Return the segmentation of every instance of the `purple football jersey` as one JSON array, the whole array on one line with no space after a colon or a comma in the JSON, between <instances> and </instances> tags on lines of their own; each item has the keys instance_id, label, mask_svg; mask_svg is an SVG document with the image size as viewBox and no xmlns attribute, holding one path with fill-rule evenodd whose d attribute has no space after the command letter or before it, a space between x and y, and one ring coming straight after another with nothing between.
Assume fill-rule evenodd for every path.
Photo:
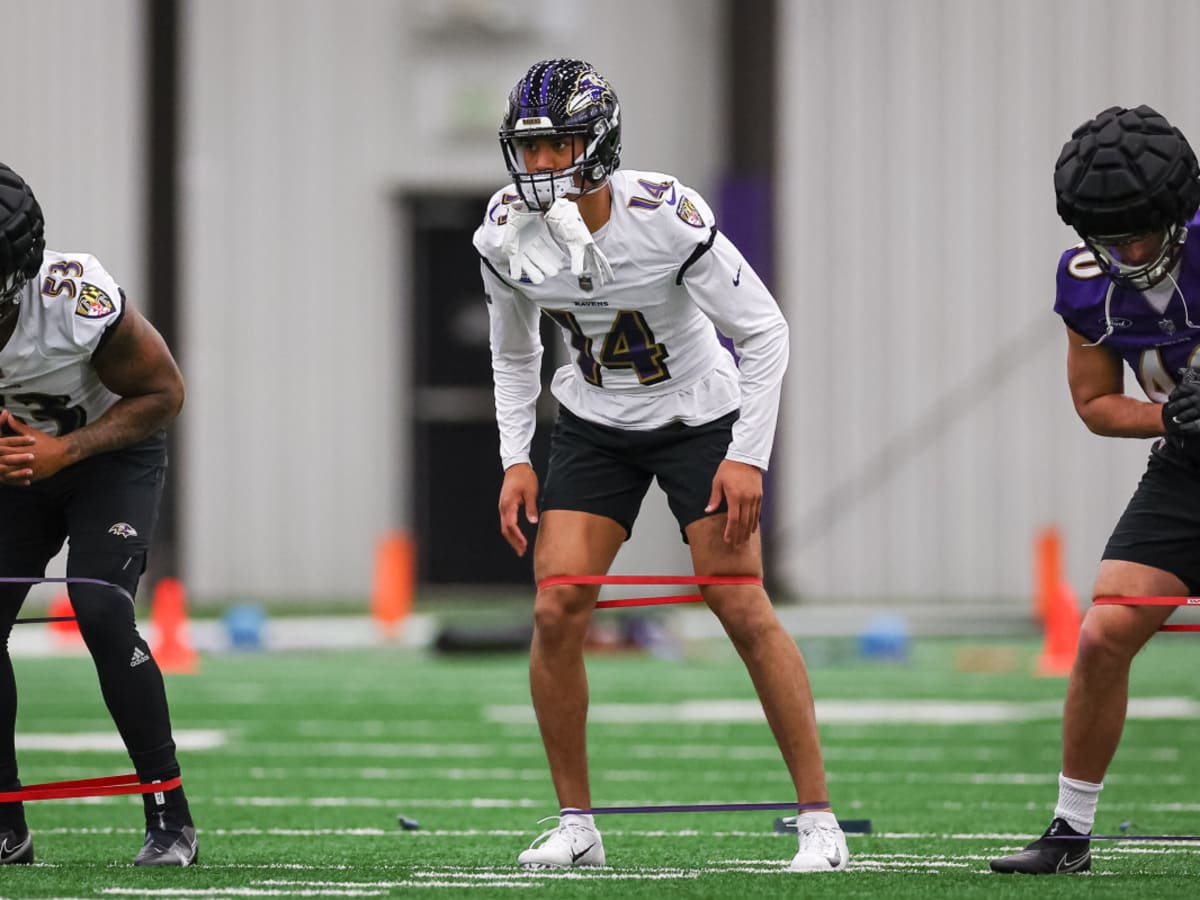
<instances>
[{"instance_id":1,"label":"purple football jersey","mask_svg":"<svg viewBox=\"0 0 1200 900\"><path fill-rule=\"evenodd\" d=\"M1092 342L1103 341L1102 345L1116 350L1130 367L1150 400L1163 403L1181 379L1181 369L1200 365L1200 219L1200 215L1189 223L1189 233L1180 262L1172 273L1175 285L1168 278L1154 289L1171 290L1170 300L1161 314L1141 292L1133 288L1114 285L1099 267L1090 251L1082 245L1071 248L1062 255L1058 266L1055 310L1069 327ZM1106 312L1106 298L1111 286L1112 292Z\"/></svg>"}]
</instances>

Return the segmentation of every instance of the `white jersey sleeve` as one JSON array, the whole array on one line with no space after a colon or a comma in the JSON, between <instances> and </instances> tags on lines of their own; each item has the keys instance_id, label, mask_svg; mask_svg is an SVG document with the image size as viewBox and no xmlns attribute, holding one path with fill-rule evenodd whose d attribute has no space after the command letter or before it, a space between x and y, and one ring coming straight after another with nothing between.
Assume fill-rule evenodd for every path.
<instances>
[{"instance_id":1,"label":"white jersey sleeve","mask_svg":"<svg viewBox=\"0 0 1200 900\"><path fill-rule=\"evenodd\" d=\"M125 297L119 285L94 256L82 253L64 253L47 250L38 276L25 286L17 325L9 341L0 351L0 403L16 416L39 430L61 436L98 418L120 399L102 383L91 360L109 332L125 315Z\"/></svg>"},{"instance_id":2,"label":"white jersey sleeve","mask_svg":"<svg viewBox=\"0 0 1200 900\"><path fill-rule=\"evenodd\" d=\"M499 261L499 243L504 221L504 209L515 196L502 191L493 196L484 222L475 233L474 244L481 257L481 270L489 316L489 341L491 350L496 414L500 438L500 455L503 468L531 461L530 450L536 426L536 403L541 390L540 374L543 349L539 333L540 310L500 277L494 267Z\"/></svg>"},{"instance_id":3,"label":"white jersey sleeve","mask_svg":"<svg viewBox=\"0 0 1200 900\"><path fill-rule=\"evenodd\" d=\"M789 358L789 330L774 298L753 269L730 240L718 231L709 250L684 272L683 281L693 301L726 337L732 340L739 359L740 416L735 426L726 458L767 469L775 435L783 377Z\"/></svg>"},{"instance_id":4,"label":"white jersey sleeve","mask_svg":"<svg viewBox=\"0 0 1200 900\"><path fill-rule=\"evenodd\" d=\"M538 396L541 391L541 338L537 329L542 312L497 272L500 236L504 225L504 209L511 201L511 195L501 191L492 198L484 222L475 232L474 244L480 255L480 274L484 280L484 291L487 301L488 338L492 349L492 379L496 400L496 420L500 433L500 463L505 469L522 462L529 462L529 450L538 420Z\"/></svg>"}]
</instances>

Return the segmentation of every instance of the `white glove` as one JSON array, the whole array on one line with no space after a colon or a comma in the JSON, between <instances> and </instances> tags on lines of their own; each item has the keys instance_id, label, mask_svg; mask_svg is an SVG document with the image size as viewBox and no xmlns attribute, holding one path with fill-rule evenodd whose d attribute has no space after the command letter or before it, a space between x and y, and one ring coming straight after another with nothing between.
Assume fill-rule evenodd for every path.
<instances>
[{"instance_id":1,"label":"white glove","mask_svg":"<svg viewBox=\"0 0 1200 900\"><path fill-rule=\"evenodd\" d=\"M577 276L587 273L593 276L601 286L614 278L612 266L597 245L592 234L584 222L576 204L563 198L558 198L544 216L551 235L561 244L567 247L570 255L572 273Z\"/></svg>"},{"instance_id":2,"label":"white glove","mask_svg":"<svg viewBox=\"0 0 1200 900\"><path fill-rule=\"evenodd\" d=\"M555 276L561 269L565 258L562 251L539 226L543 215L538 211L529 209L523 201L515 201L509 205L500 250L508 259L510 277L518 281L525 274L533 284L540 284L548 277Z\"/></svg>"}]
</instances>

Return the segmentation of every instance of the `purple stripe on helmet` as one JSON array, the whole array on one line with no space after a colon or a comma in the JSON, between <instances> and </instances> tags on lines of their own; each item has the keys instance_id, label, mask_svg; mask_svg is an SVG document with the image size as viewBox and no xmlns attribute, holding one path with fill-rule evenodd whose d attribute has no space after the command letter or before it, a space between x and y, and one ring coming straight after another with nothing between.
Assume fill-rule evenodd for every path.
<instances>
[{"instance_id":1,"label":"purple stripe on helmet","mask_svg":"<svg viewBox=\"0 0 1200 900\"><path fill-rule=\"evenodd\" d=\"M539 115L548 116L548 90L553 72L554 72L557 65L553 63L548 66L545 74L543 77L539 95Z\"/></svg>"},{"instance_id":2,"label":"purple stripe on helmet","mask_svg":"<svg viewBox=\"0 0 1200 900\"><path fill-rule=\"evenodd\" d=\"M528 76L522 81L519 105L521 110L528 108L530 101L530 79Z\"/></svg>"}]
</instances>

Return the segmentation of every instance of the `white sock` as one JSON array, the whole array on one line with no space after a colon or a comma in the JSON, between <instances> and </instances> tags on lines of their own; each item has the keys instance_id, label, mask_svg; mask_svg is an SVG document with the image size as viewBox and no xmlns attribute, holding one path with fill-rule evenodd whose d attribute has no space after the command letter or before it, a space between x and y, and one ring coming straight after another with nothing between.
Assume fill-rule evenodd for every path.
<instances>
[{"instance_id":1,"label":"white sock","mask_svg":"<svg viewBox=\"0 0 1200 900\"><path fill-rule=\"evenodd\" d=\"M1099 794L1103 787L1103 783L1093 783L1067 777L1059 772L1059 793L1057 805L1054 811L1054 816L1063 819L1076 831L1082 834L1090 834L1093 830Z\"/></svg>"},{"instance_id":2,"label":"white sock","mask_svg":"<svg viewBox=\"0 0 1200 900\"><path fill-rule=\"evenodd\" d=\"M560 825L564 825L572 823L585 826L594 830L595 824L593 815L589 814L581 814L574 808L564 808L560 810Z\"/></svg>"}]
</instances>

